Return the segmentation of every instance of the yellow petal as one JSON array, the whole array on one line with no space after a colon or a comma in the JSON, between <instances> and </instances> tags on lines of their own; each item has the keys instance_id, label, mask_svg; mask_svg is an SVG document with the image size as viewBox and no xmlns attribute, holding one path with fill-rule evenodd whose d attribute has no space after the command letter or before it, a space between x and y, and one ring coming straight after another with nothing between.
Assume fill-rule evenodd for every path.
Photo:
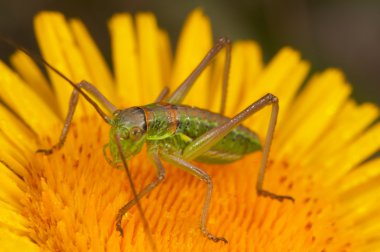
<instances>
[{"instance_id":1,"label":"yellow petal","mask_svg":"<svg viewBox=\"0 0 380 252\"><path fill-rule=\"evenodd\" d=\"M281 110L283 101L284 103L285 107L289 100L297 91L305 77L308 69L300 59L300 54L291 48L283 48L274 57L260 74L258 78L252 86L252 94L250 102L246 101L245 107L268 93L271 93L279 97L280 105L280 118L284 116L284 111ZM259 133L263 137L266 133L271 112L270 106L268 106L247 120L246 125L250 125L253 130ZM283 90L289 87L288 92L283 95ZM298 74L292 75L298 71Z\"/></svg>"},{"instance_id":2,"label":"yellow petal","mask_svg":"<svg viewBox=\"0 0 380 252\"><path fill-rule=\"evenodd\" d=\"M1 158L1 162L3 162L8 166L11 171L20 176L23 177L27 174L28 171L26 166L27 164L27 160L25 160L25 156L21 155L12 147L6 147L8 148L3 148L0 152ZM9 145L9 142L5 141L2 139L0 139L0 146L5 146Z\"/></svg>"},{"instance_id":3,"label":"yellow petal","mask_svg":"<svg viewBox=\"0 0 380 252\"><path fill-rule=\"evenodd\" d=\"M160 62L159 43L159 32L154 15L151 13L141 13L136 16L136 28L138 41L139 45L140 71L140 77L141 82L139 86L143 91L142 102L146 104L153 102L158 96L162 90L164 86L161 66Z\"/></svg>"},{"instance_id":4,"label":"yellow petal","mask_svg":"<svg viewBox=\"0 0 380 252\"><path fill-rule=\"evenodd\" d=\"M98 88L101 93L105 96L110 99L114 99L115 95L114 85L111 73L104 59L92 38L91 37L86 28L80 20L76 19L72 19L70 22L70 27L72 30L73 36L75 39L79 51L88 70L88 74L91 78L92 84Z\"/></svg>"},{"instance_id":5,"label":"yellow petal","mask_svg":"<svg viewBox=\"0 0 380 252\"><path fill-rule=\"evenodd\" d=\"M0 105L0 132L5 135L3 136L10 141L12 146L17 146L20 150L25 151L27 150L32 151L36 150L35 134L24 124L18 119L9 111L4 107Z\"/></svg>"},{"instance_id":6,"label":"yellow petal","mask_svg":"<svg viewBox=\"0 0 380 252\"><path fill-rule=\"evenodd\" d=\"M23 183L19 177L18 177L11 171L9 169L5 164L1 163L0 164L0 179L2 183L0 190L0 201L8 204L13 206L14 207L19 211L21 210L21 203L20 199L24 196L23 195L24 192L20 189L19 184Z\"/></svg>"},{"instance_id":7,"label":"yellow petal","mask_svg":"<svg viewBox=\"0 0 380 252\"><path fill-rule=\"evenodd\" d=\"M3 231L7 230L11 231L16 235L26 235L28 231L26 227L28 222L28 221L20 212L19 206L17 207L14 206L14 201L10 204L3 201L0 201L0 229Z\"/></svg>"},{"instance_id":8,"label":"yellow petal","mask_svg":"<svg viewBox=\"0 0 380 252\"><path fill-rule=\"evenodd\" d=\"M50 86L49 86L48 82L38 67L35 62L22 52L18 51L13 54L10 60L16 71L18 72L25 82L27 82L30 86L42 100L46 102L49 107L56 113L58 112L58 109L56 101Z\"/></svg>"},{"instance_id":9,"label":"yellow petal","mask_svg":"<svg viewBox=\"0 0 380 252\"><path fill-rule=\"evenodd\" d=\"M4 63L0 62L0 72L2 73L0 76L0 82L2 86L2 91L0 94L1 99L19 115L36 133L45 133L51 129L52 125L57 124L59 120L54 113L39 97L36 93L13 72L7 67Z\"/></svg>"},{"instance_id":10,"label":"yellow petal","mask_svg":"<svg viewBox=\"0 0 380 252\"><path fill-rule=\"evenodd\" d=\"M73 77L70 72L66 62L65 61L64 56L60 49L60 43L67 39L68 35L59 37L55 36L56 30L60 30L63 34L65 26L59 27L53 27L53 24L64 23L64 17L60 14L52 12L42 12L35 17L34 21L34 25L36 33L36 37L43 57L46 60L71 80ZM71 90L68 83L55 73L48 69L49 76L52 83L55 94L59 94L57 98L60 111L60 115L63 119L66 114L68 107L67 105L70 97ZM65 33L69 33L66 29Z\"/></svg>"},{"instance_id":11,"label":"yellow petal","mask_svg":"<svg viewBox=\"0 0 380 252\"><path fill-rule=\"evenodd\" d=\"M316 76L310 80L306 88L296 99L289 110L287 122L278 134L278 139L276 144L283 145L286 143L286 147L279 150L280 157L292 153L290 159L295 160L301 158L304 153L315 145L315 141L322 137L321 134L330 126L332 121L343 104L343 103L351 91L351 87L345 83L342 73L336 70L328 70L320 75ZM335 85L331 86L332 81ZM313 111L312 115L309 111Z\"/></svg>"},{"instance_id":12,"label":"yellow petal","mask_svg":"<svg viewBox=\"0 0 380 252\"><path fill-rule=\"evenodd\" d=\"M349 171L368 158L374 153L380 149L380 123L377 123L368 130L359 136L352 142L342 150L334 155L334 158L330 158L329 163L334 167L336 167L333 174L330 174L324 181L325 183L329 183L333 182Z\"/></svg>"},{"instance_id":13,"label":"yellow petal","mask_svg":"<svg viewBox=\"0 0 380 252\"><path fill-rule=\"evenodd\" d=\"M244 81L245 63L243 60L245 52L245 48L244 44L240 43L234 43L232 47L231 63L231 67L229 77L228 94L228 98L232 97L228 102L229 106L227 106L226 115L233 116L236 112L236 107L238 106L240 99L238 98L243 96L242 91L242 85ZM221 71L221 80L224 73ZM220 102L220 96L214 98L218 98ZM213 87L210 91L216 88L217 87Z\"/></svg>"},{"instance_id":14,"label":"yellow petal","mask_svg":"<svg viewBox=\"0 0 380 252\"><path fill-rule=\"evenodd\" d=\"M239 61L243 61L243 67L245 68L244 75L244 81L243 85L246 85L248 88L248 93L239 97L233 97L232 98L230 94L228 99L238 99L239 101L237 102L238 106L237 111L241 111L242 110L249 105L254 102L256 95L257 90L255 89L257 79L258 79L263 68L263 60L260 46L256 43L252 41L242 41L241 44L243 45L244 49L243 59L239 59ZM243 89L243 87L240 88Z\"/></svg>"},{"instance_id":15,"label":"yellow petal","mask_svg":"<svg viewBox=\"0 0 380 252\"><path fill-rule=\"evenodd\" d=\"M174 61L172 78L170 84L171 90L179 86L191 73L200 62L212 46L212 36L210 24L208 19L199 8L191 13L187 19L177 44L177 47ZM185 104L190 104L194 106L205 107L207 106L209 98L212 95L206 90L209 90L211 69L207 67L194 84L194 86L184 101Z\"/></svg>"},{"instance_id":16,"label":"yellow petal","mask_svg":"<svg viewBox=\"0 0 380 252\"><path fill-rule=\"evenodd\" d=\"M350 172L347 176L343 177L341 182L338 184L340 185L339 190L342 191L347 191L352 188L361 184L365 184L368 180L373 179L379 176L380 174L380 158L377 158L361 165L354 170Z\"/></svg>"},{"instance_id":17,"label":"yellow petal","mask_svg":"<svg viewBox=\"0 0 380 252\"><path fill-rule=\"evenodd\" d=\"M112 54L115 76L116 90L121 104L127 104L130 106L134 106L142 104L141 100L143 96L143 91L140 86L141 82L140 73L140 67L138 50L136 38L136 32L133 26L132 16L128 14L119 14L114 16L113 16L108 25L111 34Z\"/></svg>"},{"instance_id":18,"label":"yellow petal","mask_svg":"<svg viewBox=\"0 0 380 252\"><path fill-rule=\"evenodd\" d=\"M162 73L162 77L164 85L164 86L168 86L170 80L172 68L172 54L171 50L170 39L168 33L165 31L160 29L158 32L158 40L159 46L158 44L159 49L158 50L161 69Z\"/></svg>"},{"instance_id":19,"label":"yellow petal","mask_svg":"<svg viewBox=\"0 0 380 252\"><path fill-rule=\"evenodd\" d=\"M303 163L320 163L321 157L325 161L331 157L333 157L343 149L350 145L353 139L366 129L379 115L379 111L377 107L372 104L365 104L358 106L354 101L348 101L342 108L342 109L335 117L331 123L332 127L329 128L313 147L308 156L303 159Z\"/></svg>"},{"instance_id":20,"label":"yellow petal","mask_svg":"<svg viewBox=\"0 0 380 252\"><path fill-rule=\"evenodd\" d=\"M11 231L0 228L0 250L4 252L20 251L37 252L42 250L34 243L29 239L27 237L21 236L18 235Z\"/></svg>"},{"instance_id":21,"label":"yellow petal","mask_svg":"<svg viewBox=\"0 0 380 252\"><path fill-rule=\"evenodd\" d=\"M40 46L42 54L46 60L68 78L75 83L78 83L82 80L86 80L93 84L93 81L86 66L85 61L82 57L79 49L75 42L72 32L63 15L56 12L42 12L35 17L34 23L36 32L37 40ZM48 69L48 72L56 94L58 94L58 101L62 117L65 117L68 109L68 104L71 93L73 89L69 83L60 76ZM76 110L76 115L79 116L82 112L82 107L80 103Z\"/></svg>"}]
</instances>

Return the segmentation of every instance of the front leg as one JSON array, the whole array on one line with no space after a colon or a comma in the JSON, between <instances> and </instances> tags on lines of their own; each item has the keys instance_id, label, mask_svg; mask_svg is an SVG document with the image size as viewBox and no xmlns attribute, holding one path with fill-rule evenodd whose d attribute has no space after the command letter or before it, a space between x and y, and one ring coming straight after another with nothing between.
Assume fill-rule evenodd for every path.
<instances>
[{"instance_id":1,"label":"front leg","mask_svg":"<svg viewBox=\"0 0 380 252\"><path fill-rule=\"evenodd\" d=\"M77 88L74 89L70 98L69 107L67 115L61 133L58 143L54 145L48 149L38 149L36 153L42 153L46 155L53 153L54 150L59 150L63 145L66 139L69 129L71 125L72 121L78 102L79 94L78 90L83 89L87 91L95 97L108 111L108 112L113 113L116 109L114 105L94 86L88 82L84 80L77 84Z\"/></svg>"},{"instance_id":2,"label":"front leg","mask_svg":"<svg viewBox=\"0 0 380 252\"><path fill-rule=\"evenodd\" d=\"M142 220L144 227L144 228L147 233L148 234L149 242L153 251L157 251L156 243L154 242L148 223L146 219L140 203L139 202L138 194L137 194L132 178L123 150L120 136L117 132L113 135L118 151L118 153L120 156L122 164L125 169L127 176L131 189L134 198L134 202L132 205L136 204ZM123 235L123 231L120 225L120 230L121 235ZM123 215L123 213L121 216L119 211L120 218L120 222Z\"/></svg>"},{"instance_id":3,"label":"front leg","mask_svg":"<svg viewBox=\"0 0 380 252\"><path fill-rule=\"evenodd\" d=\"M208 238L215 242L221 241L225 243L229 242L223 237L218 237L209 232L206 227L208 212L210 204L213 186L210 176L202 170L181 158L171 154L165 153L160 153L161 156L167 161L179 167L197 177L203 181L207 183L208 188L206 194L205 200L201 216L200 227L203 234Z\"/></svg>"},{"instance_id":4,"label":"front leg","mask_svg":"<svg viewBox=\"0 0 380 252\"><path fill-rule=\"evenodd\" d=\"M148 152L157 170L157 179L152 182L146 186L143 190L138 193L135 198L130 201L121 208L118 213L116 219L116 228L120 233L122 237L123 235L123 229L121 224L123 216L128 212L130 208L134 206L140 199L149 193L155 188L157 187L159 183L163 181L165 177L165 172L166 174L164 167L157 154L155 153L150 153Z\"/></svg>"}]
</instances>

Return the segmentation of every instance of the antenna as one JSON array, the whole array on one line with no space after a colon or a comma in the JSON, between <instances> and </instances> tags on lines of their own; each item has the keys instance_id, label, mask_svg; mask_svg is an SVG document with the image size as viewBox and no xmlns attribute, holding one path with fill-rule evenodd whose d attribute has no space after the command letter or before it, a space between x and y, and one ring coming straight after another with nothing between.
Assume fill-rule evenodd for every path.
<instances>
[{"instance_id":1,"label":"antenna","mask_svg":"<svg viewBox=\"0 0 380 252\"><path fill-rule=\"evenodd\" d=\"M35 61L41 65L47 66L47 67L65 80L75 89L93 106L97 112L104 120L106 122L109 124L111 120L107 114L101 109L99 105L71 80L56 68L54 67L48 62L40 56L31 52L24 48L19 45L10 39L2 37L0 37L0 40L13 47L21 51L27 55Z\"/></svg>"}]
</instances>

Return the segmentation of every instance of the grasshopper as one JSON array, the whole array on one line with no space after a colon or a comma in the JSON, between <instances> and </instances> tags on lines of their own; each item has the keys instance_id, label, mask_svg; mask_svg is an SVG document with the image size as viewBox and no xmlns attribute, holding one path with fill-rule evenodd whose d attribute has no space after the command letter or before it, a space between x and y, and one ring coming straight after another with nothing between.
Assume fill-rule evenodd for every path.
<instances>
[{"instance_id":1,"label":"grasshopper","mask_svg":"<svg viewBox=\"0 0 380 252\"><path fill-rule=\"evenodd\" d=\"M207 228L208 213L213 187L211 177L204 171L192 164L192 160L207 163L222 164L236 161L248 154L261 150L263 151L256 187L257 194L277 200L295 200L290 196L278 195L263 189L263 182L271 144L279 111L279 101L277 97L269 93L265 95L231 118L224 116L228 79L231 57L231 41L225 37L221 37L193 71L173 93L169 94L169 90L166 86L158 96L155 102L147 105L120 109L116 108L96 87L84 80L77 84L70 80L42 58L37 59L71 84L74 88L70 100L68 111L58 143L48 149L40 149L36 152L50 154L59 149L63 146L71 124L79 96L82 95L96 110L99 115L111 126L109 134L109 143L105 144L103 150L105 158L112 167L123 168L127 171L128 178L131 185L134 198L122 207L116 215L116 228L123 236L122 219L127 211L136 204L143 218L144 226L148 226L138 201L159 185L165 179L165 169L161 160L164 160L190 173L207 184L207 190L200 219L200 231L208 238L215 242L221 241L227 243L225 237L219 237L209 232ZM226 57L224 66L220 112L216 113L203 109L187 106L181 104L198 77L220 51L226 48ZM140 152L145 143L147 147L147 151L151 160L156 168L157 178L145 187L141 192L137 193L133 185L128 166L127 161ZM257 134L240 124L246 119L266 106L272 106L271 115L264 145L261 144ZM106 113L91 97L95 98L107 111ZM26 53L31 56L25 49L19 48Z\"/></svg>"}]
</instances>

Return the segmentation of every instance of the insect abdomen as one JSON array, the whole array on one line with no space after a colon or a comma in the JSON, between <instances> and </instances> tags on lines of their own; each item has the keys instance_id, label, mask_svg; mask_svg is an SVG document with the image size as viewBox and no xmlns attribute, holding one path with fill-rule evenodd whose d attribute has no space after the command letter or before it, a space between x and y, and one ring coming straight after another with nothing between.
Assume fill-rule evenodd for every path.
<instances>
[{"instance_id":1,"label":"insect abdomen","mask_svg":"<svg viewBox=\"0 0 380 252\"><path fill-rule=\"evenodd\" d=\"M238 126L228 134L208 151L195 159L198 161L208 163L227 163L235 161L241 158L246 154L256 151L261 149L261 145L256 134L244 126ZM200 136L209 130L230 120L230 119L221 115L202 109L185 106L177 106L177 112L178 124L176 132L172 140L176 146L182 150L194 139Z\"/></svg>"}]
</instances>

